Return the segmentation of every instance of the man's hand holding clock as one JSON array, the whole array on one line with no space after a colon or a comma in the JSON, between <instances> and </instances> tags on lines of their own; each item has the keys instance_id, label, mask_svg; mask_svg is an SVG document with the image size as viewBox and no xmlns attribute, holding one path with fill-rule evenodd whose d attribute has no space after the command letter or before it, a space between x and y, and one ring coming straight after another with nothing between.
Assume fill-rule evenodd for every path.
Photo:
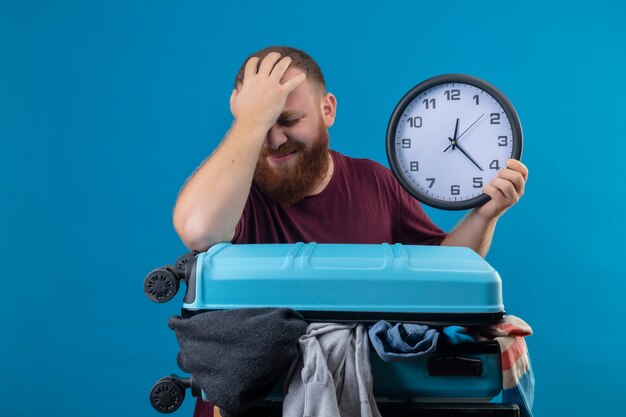
<instances>
[{"instance_id":1,"label":"man's hand holding clock","mask_svg":"<svg viewBox=\"0 0 626 417\"><path fill-rule=\"evenodd\" d=\"M496 176L483 188L483 192L492 199L475 210L479 215L487 220L495 219L502 215L505 211L516 203L524 193L525 186L528 176L528 169L520 160L511 159L506 160L506 168L500 170Z\"/></svg>"}]
</instances>

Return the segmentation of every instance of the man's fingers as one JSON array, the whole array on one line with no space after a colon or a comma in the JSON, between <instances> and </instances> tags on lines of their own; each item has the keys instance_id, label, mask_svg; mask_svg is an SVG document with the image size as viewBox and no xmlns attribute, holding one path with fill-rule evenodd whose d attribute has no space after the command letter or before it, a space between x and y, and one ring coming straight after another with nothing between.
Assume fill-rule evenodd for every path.
<instances>
[{"instance_id":1,"label":"man's fingers","mask_svg":"<svg viewBox=\"0 0 626 417\"><path fill-rule=\"evenodd\" d=\"M285 56L276 64L271 72L270 77L271 78L276 80L279 81L283 76L287 70L292 61L291 57Z\"/></svg>"},{"instance_id":2,"label":"man's fingers","mask_svg":"<svg viewBox=\"0 0 626 417\"><path fill-rule=\"evenodd\" d=\"M512 182L501 178L496 177L488 184L500 190L505 197L513 202L517 202L519 197Z\"/></svg>"},{"instance_id":3,"label":"man's fingers","mask_svg":"<svg viewBox=\"0 0 626 417\"><path fill-rule=\"evenodd\" d=\"M244 71L244 81L257 74L257 70L259 58L257 57L251 57L247 62Z\"/></svg>"},{"instance_id":4,"label":"man's fingers","mask_svg":"<svg viewBox=\"0 0 626 417\"><path fill-rule=\"evenodd\" d=\"M498 171L497 177L510 181L514 185L516 192L520 195L524 194L525 184L525 179L522 174L518 171L513 170L508 168Z\"/></svg>"},{"instance_id":5,"label":"man's fingers","mask_svg":"<svg viewBox=\"0 0 626 417\"><path fill-rule=\"evenodd\" d=\"M482 213L493 218L500 216L505 211L517 203L523 194L528 173L527 169L520 161L510 159L506 161L507 168L499 171L496 177L494 178L482 189L483 193L489 196L492 199L480 209Z\"/></svg>"},{"instance_id":6,"label":"man's fingers","mask_svg":"<svg viewBox=\"0 0 626 417\"><path fill-rule=\"evenodd\" d=\"M500 201L506 199L506 196L497 188L490 184L487 184L483 189L483 193L489 196L494 201Z\"/></svg>"},{"instance_id":7,"label":"man's fingers","mask_svg":"<svg viewBox=\"0 0 626 417\"><path fill-rule=\"evenodd\" d=\"M508 168L518 172L521 174L525 182L528 178L528 169L521 161L514 159L509 159L505 162Z\"/></svg>"},{"instance_id":8,"label":"man's fingers","mask_svg":"<svg viewBox=\"0 0 626 417\"><path fill-rule=\"evenodd\" d=\"M260 75L269 76L276 63L279 59L281 55L277 52L272 52L265 56L259 68L258 74Z\"/></svg>"},{"instance_id":9,"label":"man's fingers","mask_svg":"<svg viewBox=\"0 0 626 417\"><path fill-rule=\"evenodd\" d=\"M290 93L298 87L306 78L306 77L305 73L300 73L283 84L283 87L287 93L288 94Z\"/></svg>"}]
</instances>

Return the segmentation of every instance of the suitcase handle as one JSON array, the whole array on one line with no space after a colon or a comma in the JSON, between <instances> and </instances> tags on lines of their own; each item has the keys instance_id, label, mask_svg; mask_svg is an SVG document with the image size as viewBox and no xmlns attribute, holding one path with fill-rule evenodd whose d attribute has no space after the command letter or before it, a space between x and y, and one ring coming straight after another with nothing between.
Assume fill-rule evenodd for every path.
<instances>
[{"instance_id":1,"label":"suitcase handle","mask_svg":"<svg viewBox=\"0 0 626 417\"><path fill-rule=\"evenodd\" d=\"M483 365L482 360L470 357L454 355L450 356L437 356L430 359L428 365L428 371L431 376L461 376L465 377L470 376L482 376Z\"/></svg>"}]
</instances>

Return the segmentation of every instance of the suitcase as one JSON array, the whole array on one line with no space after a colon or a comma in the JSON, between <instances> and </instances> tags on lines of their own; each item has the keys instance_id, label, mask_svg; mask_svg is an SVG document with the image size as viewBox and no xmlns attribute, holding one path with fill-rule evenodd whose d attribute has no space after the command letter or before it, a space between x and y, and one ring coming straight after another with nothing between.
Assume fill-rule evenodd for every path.
<instances>
[{"instance_id":1,"label":"suitcase","mask_svg":"<svg viewBox=\"0 0 626 417\"><path fill-rule=\"evenodd\" d=\"M497 272L480 256L468 248L390 244L369 245L359 244L319 244L315 243L236 245L221 243L202 253L189 253L178 259L175 264L153 270L144 280L144 291L154 302L167 302L177 294L181 280L187 285L181 315L184 319L207 311L261 307L287 307L299 311L307 321L373 323L379 321L420 323L439 328L448 325L487 325L502 321L505 313L502 301L501 280ZM440 342L435 352L429 356L407 361L385 363L373 352L370 359L374 381L374 394L383 415L484 415L511 416L520 415L516 405L490 403L502 390L499 345L495 342L469 343L453 345ZM158 380L151 392L151 404L160 412L174 412L184 400L185 388L190 388L193 396L203 396L202 390L190 379L174 375ZM280 415L281 386L279 386L252 415Z\"/></svg>"}]
</instances>

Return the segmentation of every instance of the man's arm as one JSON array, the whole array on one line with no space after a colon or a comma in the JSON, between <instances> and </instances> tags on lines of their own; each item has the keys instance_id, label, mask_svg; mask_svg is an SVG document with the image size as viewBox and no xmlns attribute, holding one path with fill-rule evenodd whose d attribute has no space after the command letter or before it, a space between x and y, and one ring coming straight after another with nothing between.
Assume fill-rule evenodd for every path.
<instances>
[{"instance_id":1,"label":"man's arm","mask_svg":"<svg viewBox=\"0 0 626 417\"><path fill-rule=\"evenodd\" d=\"M184 243L188 248L202 251L219 242L232 240L236 226L243 212L250 189L257 161L268 131L276 122L284 107L287 96L304 81L304 73L281 84L280 81L292 61L288 56L277 62L281 55L277 53L270 53L263 59L257 73L258 58L252 58L246 63L243 83L231 94L230 105L235 121L223 141L216 150L196 171L186 183L180 193L174 209L173 217L174 227Z\"/></svg>"},{"instance_id":2,"label":"man's arm","mask_svg":"<svg viewBox=\"0 0 626 417\"><path fill-rule=\"evenodd\" d=\"M465 246L472 249L485 258L490 246L498 218L509 208L515 204L524 193L525 184L528 177L528 168L518 160L509 159L506 168L500 171L496 177L489 184L484 187L483 192L491 197L490 201L470 212L446 237L441 244L447 246Z\"/></svg>"}]
</instances>

